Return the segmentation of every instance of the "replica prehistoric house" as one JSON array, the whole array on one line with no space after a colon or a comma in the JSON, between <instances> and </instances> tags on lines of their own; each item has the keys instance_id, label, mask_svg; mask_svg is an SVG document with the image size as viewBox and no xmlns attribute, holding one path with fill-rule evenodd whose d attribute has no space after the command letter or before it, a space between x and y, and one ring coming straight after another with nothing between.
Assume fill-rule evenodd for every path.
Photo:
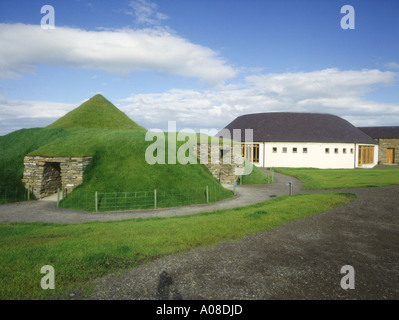
<instances>
[{"instance_id":1,"label":"replica prehistoric house","mask_svg":"<svg viewBox=\"0 0 399 320\"><path fill-rule=\"evenodd\" d=\"M399 126L385 126L383 127L359 127L359 129L374 139L379 143L379 154L378 163L384 164L397 165L399 164Z\"/></svg>"},{"instance_id":2,"label":"replica prehistoric house","mask_svg":"<svg viewBox=\"0 0 399 320\"><path fill-rule=\"evenodd\" d=\"M22 181L26 187L31 189L36 198L40 199L57 193L58 189L63 189L67 193L71 192L75 187L82 183L83 179L83 174L92 157L57 157L35 156L26 156L24 159L24 164L25 166Z\"/></svg>"},{"instance_id":3,"label":"replica prehistoric house","mask_svg":"<svg viewBox=\"0 0 399 320\"><path fill-rule=\"evenodd\" d=\"M325 168L372 168L378 163L378 143L366 134L345 120L335 115L318 113L273 112L243 115L237 118L216 135L225 138L234 138L234 128L242 131L241 137L243 156L257 166L262 167L302 167ZM253 142L247 143L244 135L245 129L253 129Z\"/></svg>"}]
</instances>

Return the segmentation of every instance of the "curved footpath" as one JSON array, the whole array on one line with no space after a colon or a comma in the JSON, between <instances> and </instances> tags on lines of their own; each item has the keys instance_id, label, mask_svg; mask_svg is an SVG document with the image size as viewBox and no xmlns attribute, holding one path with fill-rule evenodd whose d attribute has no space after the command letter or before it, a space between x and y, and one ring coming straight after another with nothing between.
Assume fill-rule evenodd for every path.
<instances>
[{"instance_id":1,"label":"curved footpath","mask_svg":"<svg viewBox=\"0 0 399 320\"><path fill-rule=\"evenodd\" d=\"M99 212L97 213L66 209L56 208L54 202L45 200L8 204L0 206L0 223L15 222L37 222L60 223L78 223L92 221L103 221L120 220L136 218L159 217L166 217L180 215L184 215L232 208L249 205L276 197L281 195L288 194L289 190L286 184L289 181L293 181L293 193L298 193L302 187L302 183L296 179L279 173L275 173L275 183L268 185L262 185L240 186L236 187L237 196L221 201L215 203L159 209L141 210L114 212Z\"/></svg>"}]
</instances>

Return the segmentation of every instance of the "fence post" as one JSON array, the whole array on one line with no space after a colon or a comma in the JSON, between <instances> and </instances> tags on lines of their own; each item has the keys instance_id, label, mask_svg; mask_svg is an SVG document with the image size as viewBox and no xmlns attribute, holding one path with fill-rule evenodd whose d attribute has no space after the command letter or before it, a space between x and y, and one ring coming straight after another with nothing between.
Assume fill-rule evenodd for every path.
<instances>
[{"instance_id":1,"label":"fence post","mask_svg":"<svg viewBox=\"0 0 399 320\"><path fill-rule=\"evenodd\" d=\"M30 201L30 186L28 183L28 201Z\"/></svg>"},{"instance_id":2,"label":"fence post","mask_svg":"<svg viewBox=\"0 0 399 320\"><path fill-rule=\"evenodd\" d=\"M210 187L206 186L206 200L208 204L209 202L209 188Z\"/></svg>"},{"instance_id":3,"label":"fence post","mask_svg":"<svg viewBox=\"0 0 399 320\"><path fill-rule=\"evenodd\" d=\"M60 188L57 188L57 208L59 208L60 193Z\"/></svg>"},{"instance_id":4,"label":"fence post","mask_svg":"<svg viewBox=\"0 0 399 320\"><path fill-rule=\"evenodd\" d=\"M95 211L98 212L98 193L96 190L95 195Z\"/></svg>"},{"instance_id":5,"label":"fence post","mask_svg":"<svg viewBox=\"0 0 399 320\"><path fill-rule=\"evenodd\" d=\"M157 191L155 188L154 193L154 209L157 209Z\"/></svg>"}]
</instances>

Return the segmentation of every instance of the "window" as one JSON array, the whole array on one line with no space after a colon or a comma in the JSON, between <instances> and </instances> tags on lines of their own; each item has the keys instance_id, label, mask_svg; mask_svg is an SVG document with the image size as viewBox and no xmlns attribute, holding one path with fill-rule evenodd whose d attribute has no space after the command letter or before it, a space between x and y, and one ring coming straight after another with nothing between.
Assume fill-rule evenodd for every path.
<instances>
[{"instance_id":1,"label":"window","mask_svg":"<svg viewBox=\"0 0 399 320\"><path fill-rule=\"evenodd\" d=\"M293 153L297 153L297 148L295 146L292 150Z\"/></svg>"},{"instance_id":2,"label":"window","mask_svg":"<svg viewBox=\"0 0 399 320\"><path fill-rule=\"evenodd\" d=\"M287 153L287 148L285 147L283 147L282 150L283 153Z\"/></svg>"},{"instance_id":3,"label":"window","mask_svg":"<svg viewBox=\"0 0 399 320\"><path fill-rule=\"evenodd\" d=\"M330 153L329 148L325 148L325 153L328 154Z\"/></svg>"},{"instance_id":4,"label":"window","mask_svg":"<svg viewBox=\"0 0 399 320\"><path fill-rule=\"evenodd\" d=\"M338 154L338 148L335 148L334 151L335 154Z\"/></svg>"},{"instance_id":5,"label":"window","mask_svg":"<svg viewBox=\"0 0 399 320\"><path fill-rule=\"evenodd\" d=\"M346 154L347 150L346 152L346 148L343 148L343 154Z\"/></svg>"},{"instance_id":6,"label":"window","mask_svg":"<svg viewBox=\"0 0 399 320\"><path fill-rule=\"evenodd\" d=\"M277 147L273 147L272 151L273 153L277 153Z\"/></svg>"},{"instance_id":7,"label":"window","mask_svg":"<svg viewBox=\"0 0 399 320\"><path fill-rule=\"evenodd\" d=\"M259 144L243 144L242 147L242 154L244 158L245 158L251 162L255 163L259 163Z\"/></svg>"},{"instance_id":8,"label":"window","mask_svg":"<svg viewBox=\"0 0 399 320\"><path fill-rule=\"evenodd\" d=\"M259 144L256 144L252 146L253 150L253 162L258 163L259 163Z\"/></svg>"},{"instance_id":9,"label":"window","mask_svg":"<svg viewBox=\"0 0 399 320\"><path fill-rule=\"evenodd\" d=\"M308 151L308 149L307 148L303 148L303 153L307 153Z\"/></svg>"},{"instance_id":10,"label":"window","mask_svg":"<svg viewBox=\"0 0 399 320\"><path fill-rule=\"evenodd\" d=\"M352 147L350 150L351 155L352 154L353 154L354 149Z\"/></svg>"}]
</instances>

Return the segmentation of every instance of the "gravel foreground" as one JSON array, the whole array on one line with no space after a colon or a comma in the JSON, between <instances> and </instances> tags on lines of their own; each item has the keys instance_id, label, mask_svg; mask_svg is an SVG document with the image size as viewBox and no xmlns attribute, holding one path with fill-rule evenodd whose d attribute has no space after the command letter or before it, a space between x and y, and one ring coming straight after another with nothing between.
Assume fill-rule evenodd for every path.
<instances>
[{"instance_id":1,"label":"gravel foreground","mask_svg":"<svg viewBox=\"0 0 399 320\"><path fill-rule=\"evenodd\" d=\"M92 300L219 300L316 299L399 299L399 185L390 187L332 190L349 192L357 194L358 198L347 205L310 217L288 223L273 230L245 237L242 241L228 241L208 248L196 249L184 254L177 254L158 259L152 263L131 269L120 275L109 275L97 280L93 294L85 299ZM347 273L341 273L341 268L346 265L353 266L355 273L355 288L344 290L341 286L341 280ZM83 299L77 295L72 294L73 299Z\"/></svg>"}]
</instances>

